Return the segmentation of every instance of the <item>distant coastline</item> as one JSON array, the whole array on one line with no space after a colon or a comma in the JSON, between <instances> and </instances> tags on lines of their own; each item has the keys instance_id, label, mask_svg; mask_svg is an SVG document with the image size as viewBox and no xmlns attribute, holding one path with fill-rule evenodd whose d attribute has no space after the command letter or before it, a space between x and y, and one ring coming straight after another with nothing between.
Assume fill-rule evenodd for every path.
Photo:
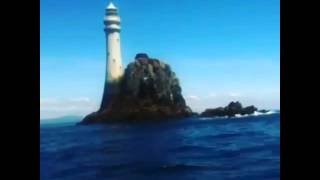
<instances>
[{"instance_id":1,"label":"distant coastline","mask_svg":"<svg viewBox=\"0 0 320 180\"><path fill-rule=\"evenodd\" d=\"M68 116L64 116L53 118L40 118L40 124L44 124L61 123L75 123L80 122L83 117L83 116L70 115Z\"/></svg>"}]
</instances>

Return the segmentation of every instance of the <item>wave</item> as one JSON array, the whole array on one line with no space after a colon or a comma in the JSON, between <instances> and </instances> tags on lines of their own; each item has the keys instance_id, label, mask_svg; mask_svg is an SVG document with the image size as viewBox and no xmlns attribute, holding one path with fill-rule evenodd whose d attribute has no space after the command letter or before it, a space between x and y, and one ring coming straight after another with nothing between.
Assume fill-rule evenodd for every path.
<instances>
[{"instance_id":1,"label":"wave","mask_svg":"<svg viewBox=\"0 0 320 180\"><path fill-rule=\"evenodd\" d=\"M256 111L252 114L245 114L243 115L239 114L235 114L235 116L234 117L224 116L206 117L201 117L198 119L203 120L219 119L237 118L253 117L258 116L263 116L267 115L276 114L280 113L280 111L274 110L270 110L266 112L262 112Z\"/></svg>"},{"instance_id":2,"label":"wave","mask_svg":"<svg viewBox=\"0 0 320 180\"><path fill-rule=\"evenodd\" d=\"M246 115L236 114L235 117L238 118L244 117L257 116L261 116L266 115L277 114L278 112L273 110L269 110L271 111L263 112L256 111L252 114L244 114Z\"/></svg>"},{"instance_id":3,"label":"wave","mask_svg":"<svg viewBox=\"0 0 320 180\"><path fill-rule=\"evenodd\" d=\"M256 116L260 115L264 115L275 114L280 113L280 111L272 110L270 110L264 113L262 112L255 111L253 115Z\"/></svg>"},{"instance_id":4,"label":"wave","mask_svg":"<svg viewBox=\"0 0 320 180\"><path fill-rule=\"evenodd\" d=\"M227 116L216 116L212 117L199 117L200 120L205 120L218 119L226 119L230 117Z\"/></svg>"}]
</instances>

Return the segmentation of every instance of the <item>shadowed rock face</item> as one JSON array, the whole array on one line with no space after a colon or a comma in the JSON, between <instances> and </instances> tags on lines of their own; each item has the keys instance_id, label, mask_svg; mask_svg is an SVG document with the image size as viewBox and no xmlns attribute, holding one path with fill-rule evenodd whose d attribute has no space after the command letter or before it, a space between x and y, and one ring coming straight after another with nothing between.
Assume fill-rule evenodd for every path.
<instances>
[{"instance_id":1,"label":"shadowed rock face","mask_svg":"<svg viewBox=\"0 0 320 180\"><path fill-rule=\"evenodd\" d=\"M84 124L97 122L120 121L147 120L188 117L192 115L192 111L187 105L181 93L181 88L178 80L175 74L171 69L169 65L157 59L149 58L147 54L140 53L135 56L135 61L129 64L125 70L124 76L120 84L120 90L119 94L108 98L102 103L106 106L101 106L100 110L89 115L81 122Z\"/></svg>"},{"instance_id":2,"label":"shadowed rock face","mask_svg":"<svg viewBox=\"0 0 320 180\"><path fill-rule=\"evenodd\" d=\"M236 115L237 114L245 115L246 114L252 114L256 111L259 110L254 106L250 106L243 108L240 102L236 101L238 102L233 102L229 103L229 105L223 108L224 107L220 107L212 109L207 109L203 112L200 115L200 116L205 117L225 116L227 116L231 117Z\"/></svg>"}]
</instances>

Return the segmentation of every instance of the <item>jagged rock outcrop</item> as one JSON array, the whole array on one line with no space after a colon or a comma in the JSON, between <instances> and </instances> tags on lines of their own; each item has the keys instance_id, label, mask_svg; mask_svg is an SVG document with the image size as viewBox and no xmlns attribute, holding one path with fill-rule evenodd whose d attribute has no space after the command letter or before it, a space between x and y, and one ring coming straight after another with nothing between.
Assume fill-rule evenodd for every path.
<instances>
[{"instance_id":1,"label":"jagged rock outcrop","mask_svg":"<svg viewBox=\"0 0 320 180\"><path fill-rule=\"evenodd\" d=\"M119 94L108 98L105 106L98 111L90 114L83 119L82 124L93 123L98 122L119 121L149 120L188 117L193 114L191 110L187 105L181 93L181 88L178 79L175 74L171 69L169 65L157 59L149 58L147 54L141 53L136 55L135 61L129 64L125 70L125 74L120 84L120 90Z\"/></svg>"},{"instance_id":2,"label":"jagged rock outcrop","mask_svg":"<svg viewBox=\"0 0 320 180\"><path fill-rule=\"evenodd\" d=\"M225 116L232 117L236 115L237 114L244 115L249 114L247 115L252 114L256 111L259 110L254 106L248 106L243 108L240 102L236 101L238 102L233 102L229 103L229 105L225 107L220 107L212 109L207 109L199 115L202 117L214 117Z\"/></svg>"}]
</instances>

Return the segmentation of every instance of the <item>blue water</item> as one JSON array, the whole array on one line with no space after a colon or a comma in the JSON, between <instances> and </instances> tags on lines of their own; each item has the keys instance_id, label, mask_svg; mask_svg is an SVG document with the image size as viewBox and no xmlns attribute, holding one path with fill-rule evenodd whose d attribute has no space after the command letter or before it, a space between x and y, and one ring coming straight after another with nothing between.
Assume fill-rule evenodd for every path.
<instances>
[{"instance_id":1,"label":"blue water","mask_svg":"<svg viewBox=\"0 0 320 180\"><path fill-rule=\"evenodd\" d=\"M208 179L218 180L223 179L252 180L267 180L280 179L280 122L279 114L250 117L226 119L209 119L193 118L175 121L132 124L113 124L82 126L76 126L72 123L40 125L40 171L41 179L78 180L101 179L135 179L139 180L162 179L186 180L191 179Z\"/></svg>"}]
</instances>

